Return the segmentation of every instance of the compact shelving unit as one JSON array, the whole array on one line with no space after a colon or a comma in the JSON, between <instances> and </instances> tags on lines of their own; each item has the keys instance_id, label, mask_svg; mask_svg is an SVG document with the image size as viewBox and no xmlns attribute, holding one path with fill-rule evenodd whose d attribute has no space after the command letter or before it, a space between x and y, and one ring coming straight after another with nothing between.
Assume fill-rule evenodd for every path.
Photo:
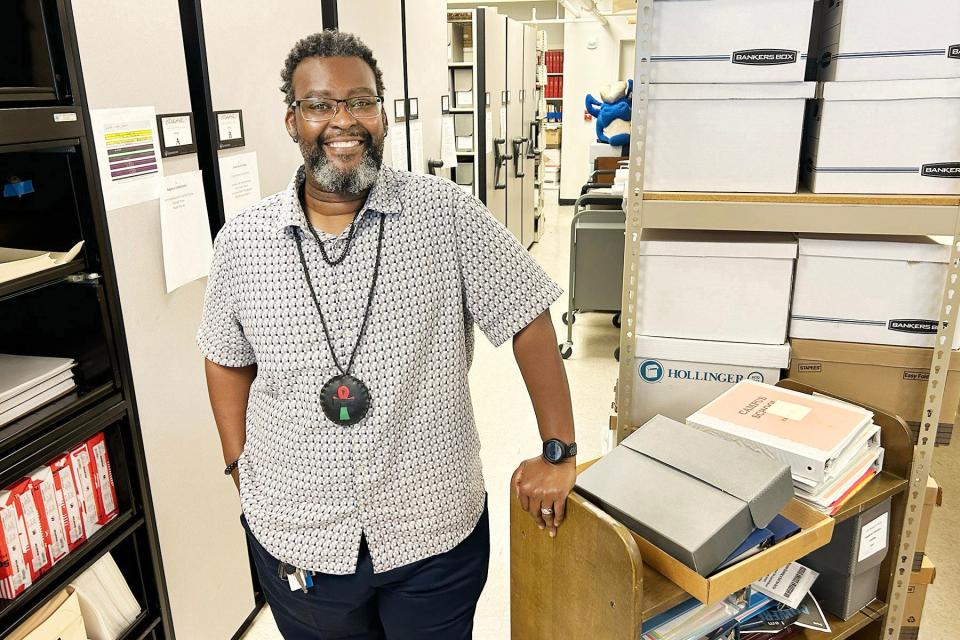
<instances>
[{"instance_id":1,"label":"compact shelving unit","mask_svg":"<svg viewBox=\"0 0 960 640\"><path fill-rule=\"evenodd\" d=\"M49 87L0 88L0 182L32 180L33 193L0 198L0 247L64 251L82 239L85 244L79 256L68 264L0 284L0 353L74 358L79 364L74 371L77 390L0 428L0 487L4 487L100 431L105 434L121 514L60 561L15 600L0 600L0 637L4 637L105 553L111 552L143 611L120 638L130 640L173 638L171 622L132 383L106 217L103 208L69 0L22 2L23 11L13 11L7 18L25 21L17 29L41 39L49 60L35 60L37 75L50 77Z\"/></svg>"}]
</instances>

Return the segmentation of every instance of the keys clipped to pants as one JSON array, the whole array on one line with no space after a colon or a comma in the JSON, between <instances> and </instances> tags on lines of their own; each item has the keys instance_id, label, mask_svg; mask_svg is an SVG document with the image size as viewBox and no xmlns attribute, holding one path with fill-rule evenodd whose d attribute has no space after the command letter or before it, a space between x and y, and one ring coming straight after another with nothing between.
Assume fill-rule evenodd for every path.
<instances>
[{"instance_id":1,"label":"keys clipped to pants","mask_svg":"<svg viewBox=\"0 0 960 640\"><path fill-rule=\"evenodd\" d=\"M281 561L278 565L278 578L287 580L291 591L302 590L305 594L313 585L313 572L297 568Z\"/></svg>"}]
</instances>

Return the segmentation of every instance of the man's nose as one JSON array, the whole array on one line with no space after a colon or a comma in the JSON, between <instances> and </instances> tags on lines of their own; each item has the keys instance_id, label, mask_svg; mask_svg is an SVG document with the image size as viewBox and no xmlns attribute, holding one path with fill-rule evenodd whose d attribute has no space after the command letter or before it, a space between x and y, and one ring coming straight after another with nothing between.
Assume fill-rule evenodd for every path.
<instances>
[{"instance_id":1,"label":"man's nose","mask_svg":"<svg viewBox=\"0 0 960 640\"><path fill-rule=\"evenodd\" d=\"M330 124L337 128L344 130L347 130L358 124L356 119L348 110L346 104L341 102L338 106L335 116L331 119Z\"/></svg>"}]
</instances>

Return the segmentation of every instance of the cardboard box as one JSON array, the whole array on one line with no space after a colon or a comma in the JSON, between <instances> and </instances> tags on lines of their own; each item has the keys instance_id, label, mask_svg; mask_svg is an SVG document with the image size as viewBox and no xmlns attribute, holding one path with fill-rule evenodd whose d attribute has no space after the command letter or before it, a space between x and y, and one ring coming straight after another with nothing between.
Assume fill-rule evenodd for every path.
<instances>
[{"instance_id":1,"label":"cardboard box","mask_svg":"<svg viewBox=\"0 0 960 640\"><path fill-rule=\"evenodd\" d=\"M690 415L741 380L747 378L774 384L781 378L781 369L788 367L790 355L789 345L765 345L638 336L635 363L638 373L634 380L634 412L630 420L631 425L642 425L658 414L683 422Z\"/></svg>"},{"instance_id":2,"label":"cardboard box","mask_svg":"<svg viewBox=\"0 0 960 640\"><path fill-rule=\"evenodd\" d=\"M26 533L22 526L12 493L8 491L0 491L0 599L13 599L33 583L28 565L29 559L29 549L23 549L21 541L26 538Z\"/></svg>"},{"instance_id":3,"label":"cardboard box","mask_svg":"<svg viewBox=\"0 0 960 640\"><path fill-rule=\"evenodd\" d=\"M929 530L932 520L935 508L941 506L943 497L942 489L933 477L928 477L920 523L917 535L917 540L915 549L917 558L914 559L920 561L915 564L914 570L919 571L922 567L922 559L924 555L929 534Z\"/></svg>"},{"instance_id":4,"label":"cardboard box","mask_svg":"<svg viewBox=\"0 0 960 640\"><path fill-rule=\"evenodd\" d=\"M663 83L801 82L804 78L814 2L810 0L735 0L720 2L658 2L654 11L652 82Z\"/></svg>"},{"instance_id":5,"label":"cardboard box","mask_svg":"<svg viewBox=\"0 0 960 640\"><path fill-rule=\"evenodd\" d=\"M89 539L102 527L96 495L95 475L91 466L91 458L86 443L80 443L71 450L69 454L76 484L79 490L79 497L82 508L82 513L85 533Z\"/></svg>"},{"instance_id":6,"label":"cardboard box","mask_svg":"<svg viewBox=\"0 0 960 640\"><path fill-rule=\"evenodd\" d=\"M920 571L913 571L911 575L911 582L918 584L934 584L936 577L936 567L930 558L926 555L924 555Z\"/></svg>"},{"instance_id":7,"label":"cardboard box","mask_svg":"<svg viewBox=\"0 0 960 640\"><path fill-rule=\"evenodd\" d=\"M863 512L836 525L831 542L827 545L800 560L800 563L820 573L812 588L813 593L824 610L846 621L876 598L881 564L887 555L889 539L891 500L889 499Z\"/></svg>"},{"instance_id":8,"label":"cardboard box","mask_svg":"<svg viewBox=\"0 0 960 640\"><path fill-rule=\"evenodd\" d=\"M800 151L806 100L815 96L815 83L796 82L760 84L651 84L644 184L646 191L693 191L794 193L797 189ZM692 3L660 3L700 7L706 3Z\"/></svg>"},{"instance_id":9,"label":"cardboard box","mask_svg":"<svg viewBox=\"0 0 960 640\"><path fill-rule=\"evenodd\" d=\"M937 329L938 311L951 248L930 238L882 238L801 236L789 334L793 338L924 347L932 347ZM960 331L954 339L953 350L960 348Z\"/></svg>"},{"instance_id":10,"label":"cardboard box","mask_svg":"<svg viewBox=\"0 0 960 640\"><path fill-rule=\"evenodd\" d=\"M793 489L789 468L741 445L696 430L662 416L657 416L625 439L609 454L581 474L576 481L579 491L641 536L700 575L709 575L757 528L765 527L792 498Z\"/></svg>"},{"instance_id":11,"label":"cardboard box","mask_svg":"<svg viewBox=\"0 0 960 640\"><path fill-rule=\"evenodd\" d=\"M20 522L21 547L30 575L31 582L36 582L52 565L48 554L46 541L48 537L46 530L46 522L41 516L34 499L30 479L23 478L10 487L6 493L5 504L14 507Z\"/></svg>"},{"instance_id":12,"label":"cardboard box","mask_svg":"<svg viewBox=\"0 0 960 640\"><path fill-rule=\"evenodd\" d=\"M960 157L955 142L960 136L960 119L955 117L960 108L960 79L915 80L859 82L832 82L822 85L822 98L808 114L804 168L808 187L815 193L960 194Z\"/></svg>"},{"instance_id":13,"label":"cardboard box","mask_svg":"<svg viewBox=\"0 0 960 640\"><path fill-rule=\"evenodd\" d=\"M839 342L790 338L791 351L790 378L824 391L892 413L904 419L917 436L919 430L933 349L927 348ZM950 421L940 423L936 439L938 445L949 444L958 416L957 411L960 401L960 352L953 352L944 392L943 417Z\"/></svg>"},{"instance_id":14,"label":"cardboard box","mask_svg":"<svg viewBox=\"0 0 960 640\"><path fill-rule=\"evenodd\" d=\"M764 234L645 230L640 243L637 335L704 340L781 345L785 342L796 246L794 237L784 234Z\"/></svg>"},{"instance_id":15,"label":"cardboard box","mask_svg":"<svg viewBox=\"0 0 960 640\"><path fill-rule=\"evenodd\" d=\"M921 2L902 2L898 0L845 0L829 3L834 7L827 11L822 26L824 31L820 37L821 80L854 81L960 77L960 4L952 0L925 0Z\"/></svg>"},{"instance_id":16,"label":"cardboard box","mask_svg":"<svg viewBox=\"0 0 960 640\"><path fill-rule=\"evenodd\" d=\"M56 496L67 539L67 543L70 551L76 549L86 538L83 514L83 507L70 455L64 454L47 464L52 474L56 490Z\"/></svg>"},{"instance_id":17,"label":"cardboard box","mask_svg":"<svg viewBox=\"0 0 960 640\"><path fill-rule=\"evenodd\" d=\"M545 138L547 148L559 148L562 141L562 128L559 126L547 126L544 128Z\"/></svg>"},{"instance_id":18,"label":"cardboard box","mask_svg":"<svg viewBox=\"0 0 960 640\"><path fill-rule=\"evenodd\" d=\"M916 584L911 582L909 586L904 606L903 622L903 626L914 627L919 627L921 622L927 590L929 585L923 584Z\"/></svg>"},{"instance_id":19,"label":"cardboard box","mask_svg":"<svg viewBox=\"0 0 960 640\"><path fill-rule=\"evenodd\" d=\"M52 566L66 556L69 550L64 522L62 518L62 511L58 503L53 475L49 467L44 466L31 472L29 477L34 500L40 517L45 523L44 532L45 542Z\"/></svg>"},{"instance_id":20,"label":"cardboard box","mask_svg":"<svg viewBox=\"0 0 960 640\"><path fill-rule=\"evenodd\" d=\"M119 513L116 492L104 435L102 431L89 439L86 444L89 451L93 474L95 478L97 506L98 506L99 524L105 524L116 517Z\"/></svg>"}]
</instances>

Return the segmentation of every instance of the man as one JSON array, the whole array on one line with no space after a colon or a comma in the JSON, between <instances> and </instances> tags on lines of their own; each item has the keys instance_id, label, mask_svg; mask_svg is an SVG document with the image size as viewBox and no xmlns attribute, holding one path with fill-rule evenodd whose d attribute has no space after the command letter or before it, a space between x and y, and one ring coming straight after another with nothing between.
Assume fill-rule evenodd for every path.
<instances>
[{"instance_id":1,"label":"man","mask_svg":"<svg viewBox=\"0 0 960 640\"><path fill-rule=\"evenodd\" d=\"M288 135L298 144L305 163L286 190L266 198L226 224L218 236L198 341L204 354L209 393L228 469L237 483L258 574L282 635L287 639L342 638L454 639L471 637L473 615L488 572L489 534L477 433L466 376L472 360L474 322L495 345L510 339L545 441L544 454L522 462L512 480L521 504L552 537L563 520L565 499L575 480L574 430L567 382L548 310L561 291L479 202L448 180L381 167L387 126L382 75L370 50L353 35L328 31L300 40L291 51L282 74Z\"/></svg>"}]
</instances>

